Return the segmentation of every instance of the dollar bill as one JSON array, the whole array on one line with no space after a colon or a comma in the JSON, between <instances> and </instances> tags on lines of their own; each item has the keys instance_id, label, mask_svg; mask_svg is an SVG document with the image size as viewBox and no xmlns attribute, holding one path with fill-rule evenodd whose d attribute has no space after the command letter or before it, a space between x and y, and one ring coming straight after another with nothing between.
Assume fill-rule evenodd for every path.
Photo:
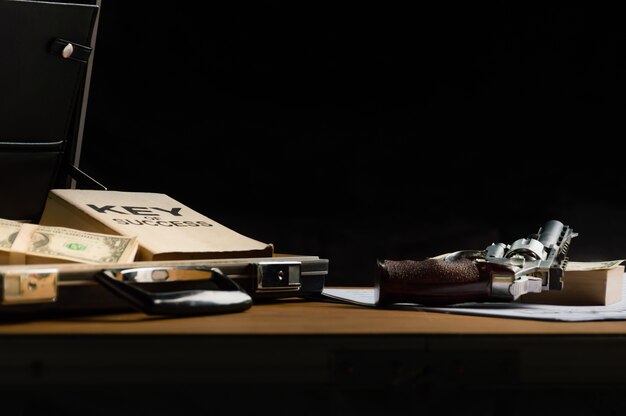
<instances>
[{"instance_id":1,"label":"dollar bill","mask_svg":"<svg viewBox=\"0 0 626 416\"><path fill-rule=\"evenodd\" d=\"M135 237L122 236L87 232L70 228L42 226L0 219L0 263L9 263L17 261L28 263L78 262L83 263L124 263L133 261L138 248L138 243Z\"/></svg>"},{"instance_id":2,"label":"dollar bill","mask_svg":"<svg viewBox=\"0 0 626 416\"><path fill-rule=\"evenodd\" d=\"M580 271L603 270L612 269L620 265L625 260L609 260L607 261L585 262L573 262L571 261L567 263L566 271Z\"/></svg>"},{"instance_id":3,"label":"dollar bill","mask_svg":"<svg viewBox=\"0 0 626 416\"><path fill-rule=\"evenodd\" d=\"M596 261L569 261L566 267L566 271L582 271L603 270L612 269L622 264L625 260L620 259L616 260ZM445 259L445 258L452 253L445 253L429 258L433 259L440 260Z\"/></svg>"},{"instance_id":4,"label":"dollar bill","mask_svg":"<svg viewBox=\"0 0 626 416\"><path fill-rule=\"evenodd\" d=\"M22 227L22 223L15 221L0 219L0 249L10 249L12 243L11 236L15 235Z\"/></svg>"}]
</instances>

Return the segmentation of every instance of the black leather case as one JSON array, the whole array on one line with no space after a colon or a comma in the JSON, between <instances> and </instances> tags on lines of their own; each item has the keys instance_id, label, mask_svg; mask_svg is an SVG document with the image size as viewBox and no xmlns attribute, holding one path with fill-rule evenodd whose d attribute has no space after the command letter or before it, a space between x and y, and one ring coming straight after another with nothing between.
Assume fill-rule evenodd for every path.
<instances>
[{"instance_id":1,"label":"black leather case","mask_svg":"<svg viewBox=\"0 0 626 416\"><path fill-rule=\"evenodd\" d=\"M89 56L92 52L90 48L98 11L97 5L7 0L0 0L0 146L0 218L38 222L50 187L66 183L64 166L71 160L75 148ZM72 52L64 48L68 42L72 44Z\"/></svg>"}]
</instances>

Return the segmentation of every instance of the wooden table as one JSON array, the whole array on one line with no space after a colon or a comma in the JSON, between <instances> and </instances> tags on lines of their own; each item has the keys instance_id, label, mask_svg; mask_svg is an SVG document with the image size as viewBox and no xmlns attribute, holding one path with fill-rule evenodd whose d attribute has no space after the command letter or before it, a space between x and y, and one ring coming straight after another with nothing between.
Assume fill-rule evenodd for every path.
<instances>
[{"instance_id":1,"label":"wooden table","mask_svg":"<svg viewBox=\"0 0 626 416\"><path fill-rule=\"evenodd\" d=\"M285 408L298 405L301 414L377 414L394 410L456 411L462 408L508 410L514 400L516 409L538 413L537 402L527 400L530 396L548 400L561 411L580 410L582 406L619 406L626 386L626 321L568 323L492 318L409 311L380 310L355 306L293 299L257 304L244 313L184 318L161 318L132 313L27 321L4 320L0 324L0 384L3 394L23 398L35 389L38 397L45 391L44 408L55 402L61 406L94 405L116 412L138 406L155 414L168 414L184 405L179 400L167 401L172 394L184 398L185 407L242 414L279 403ZM22 401L7 401L23 412ZM471 399L482 394L483 402ZM445 399L452 393L456 400Z\"/></svg>"}]
</instances>

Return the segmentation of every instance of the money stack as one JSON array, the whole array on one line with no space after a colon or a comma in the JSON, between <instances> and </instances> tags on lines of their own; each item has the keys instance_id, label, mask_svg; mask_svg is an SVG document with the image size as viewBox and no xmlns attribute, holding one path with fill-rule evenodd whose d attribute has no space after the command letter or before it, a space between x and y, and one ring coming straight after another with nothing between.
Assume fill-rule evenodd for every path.
<instances>
[{"instance_id":1,"label":"money stack","mask_svg":"<svg viewBox=\"0 0 626 416\"><path fill-rule=\"evenodd\" d=\"M98 264L103 263L126 263L134 260L138 247L137 239L133 237L86 232L69 228L44 226L0 219L0 264L39 264L72 262Z\"/></svg>"}]
</instances>

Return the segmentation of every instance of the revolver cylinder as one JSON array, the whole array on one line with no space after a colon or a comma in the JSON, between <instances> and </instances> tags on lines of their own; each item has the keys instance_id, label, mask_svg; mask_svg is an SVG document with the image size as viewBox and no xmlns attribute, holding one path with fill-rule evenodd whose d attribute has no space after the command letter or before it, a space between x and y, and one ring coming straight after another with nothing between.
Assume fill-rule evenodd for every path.
<instances>
[{"instance_id":1,"label":"revolver cylinder","mask_svg":"<svg viewBox=\"0 0 626 416\"><path fill-rule=\"evenodd\" d=\"M562 222L555 220L550 220L545 223L541 230L539 240L547 249L559 243L564 227L564 225Z\"/></svg>"}]
</instances>

